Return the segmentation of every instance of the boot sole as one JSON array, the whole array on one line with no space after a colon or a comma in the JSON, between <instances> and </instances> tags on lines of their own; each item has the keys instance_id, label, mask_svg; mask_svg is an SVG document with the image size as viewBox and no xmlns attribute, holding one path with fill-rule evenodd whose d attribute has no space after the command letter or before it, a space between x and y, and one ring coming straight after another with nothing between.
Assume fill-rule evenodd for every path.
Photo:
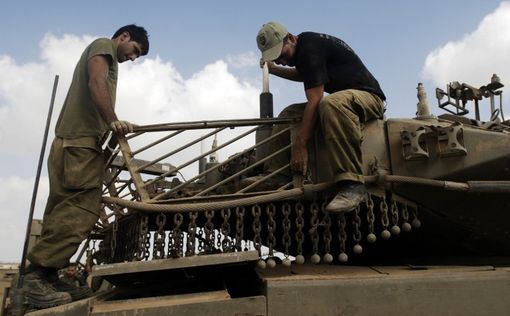
<instances>
[{"instance_id":1,"label":"boot sole","mask_svg":"<svg viewBox=\"0 0 510 316\"><path fill-rule=\"evenodd\" d=\"M49 302L47 301L38 300L38 299L32 297L28 297L26 298L27 310L29 306L38 309L43 309L62 305L67 304L72 302L72 300L70 296L68 297L63 297L59 299L55 299Z\"/></svg>"}]
</instances>

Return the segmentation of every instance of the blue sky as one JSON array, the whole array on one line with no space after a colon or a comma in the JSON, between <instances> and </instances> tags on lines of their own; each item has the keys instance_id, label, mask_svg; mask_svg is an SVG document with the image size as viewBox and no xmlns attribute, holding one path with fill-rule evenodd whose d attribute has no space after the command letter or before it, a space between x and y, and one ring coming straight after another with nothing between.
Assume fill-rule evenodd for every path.
<instances>
[{"instance_id":1,"label":"blue sky","mask_svg":"<svg viewBox=\"0 0 510 316\"><path fill-rule=\"evenodd\" d=\"M120 25L134 22L146 27L151 35L151 56L159 55L163 59L171 62L184 77L188 77L208 64L227 56L256 51L254 37L258 29L265 21L276 20L286 24L291 32L297 33L308 30L330 33L343 39L354 48L380 82L389 99L389 114L410 115L404 111L394 111L406 103L415 101L414 89L418 81L423 81L420 74L425 58L430 51L452 40L458 39L475 29L483 17L497 8L501 2L497 0L464 1L460 0L438 1L368 1L336 1L309 2L275 1L149 1L142 3L138 1L109 2L89 1L87 6L71 1L13 1L3 5L0 16L6 35L10 29L13 35L2 38L0 52L15 57L18 62L27 62L37 60L39 54L38 43L45 34L51 33L57 36L68 33L74 34L109 35Z\"/></svg>"},{"instance_id":2,"label":"blue sky","mask_svg":"<svg viewBox=\"0 0 510 316\"><path fill-rule=\"evenodd\" d=\"M343 39L355 50L380 83L388 98L387 117L413 117L416 110L416 87L419 81L425 84L434 114L442 114L435 107L434 88L455 80L479 86L488 82L492 73L498 73L504 83L510 83L510 67L508 61L510 54L510 1L492 0L467 0L321 1L302 2L290 1L90 1L84 2L62 1L5 1L0 12L0 24L3 30L0 45L0 180L3 185L0 195L0 203L5 207L0 213L0 220L7 225L0 232L0 261L16 261L20 257L22 240L53 79L57 73L61 76L54 114L54 123L64 97L76 61L85 45L98 35L110 37L117 28L125 24L136 23L145 27L150 33L150 55L130 65L121 65L120 70L117 110L120 117L141 124L194 120L199 119L246 118L257 116L261 80L255 36L261 25L272 19L287 25L290 32L314 31L328 33ZM270 82L277 114L286 104L304 101L302 85L271 77ZM40 217L47 191L47 177L44 169L36 214Z\"/></svg>"}]
</instances>

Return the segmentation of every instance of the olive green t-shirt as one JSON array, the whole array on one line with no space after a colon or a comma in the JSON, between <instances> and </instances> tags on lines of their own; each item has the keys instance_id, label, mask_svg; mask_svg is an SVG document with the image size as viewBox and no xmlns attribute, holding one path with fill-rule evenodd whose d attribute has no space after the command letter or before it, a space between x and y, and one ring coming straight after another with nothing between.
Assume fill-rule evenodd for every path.
<instances>
[{"instance_id":1,"label":"olive green t-shirt","mask_svg":"<svg viewBox=\"0 0 510 316\"><path fill-rule=\"evenodd\" d=\"M83 52L76 66L71 84L56 125L55 131L56 137L69 138L75 138L89 136L95 137L99 139L110 129L92 100L88 84L89 82L88 63L89 59L97 55L103 55L109 60L110 64L107 79L107 84L113 107L115 104L116 90L118 71L118 63L116 49L111 39L105 38L100 38L91 43Z\"/></svg>"}]
</instances>

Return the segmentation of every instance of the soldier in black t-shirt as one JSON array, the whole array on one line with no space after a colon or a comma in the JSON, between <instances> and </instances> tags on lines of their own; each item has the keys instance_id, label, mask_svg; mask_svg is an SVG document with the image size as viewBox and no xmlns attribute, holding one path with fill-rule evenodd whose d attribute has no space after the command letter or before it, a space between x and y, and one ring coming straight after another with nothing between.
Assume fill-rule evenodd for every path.
<instances>
[{"instance_id":1,"label":"soldier in black t-shirt","mask_svg":"<svg viewBox=\"0 0 510 316\"><path fill-rule=\"evenodd\" d=\"M307 32L296 35L289 33L284 25L276 22L269 22L261 28L256 38L258 47L262 53L261 64L267 62L271 74L290 80L303 82L307 103L295 104L285 108L279 116L302 115L302 125L295 139L290 156L290 162L293 169L306 175L308 159L307 143L311 137L318 120L327 146L330 164L338 187L338 193L325 209L330 212L335 213L347 212L356 208L366 195L362 173L361 134L360 124L369 120L383 117L385 96L376 80L355 53L344 41L326 34ZM269 171L277 170L289 161L289 153L284 153L269 162ZM287 140L280 138L273 146L282 147ZM284 128L280 126L275 128L274 133Z\"/></svg>"}]
</instances>

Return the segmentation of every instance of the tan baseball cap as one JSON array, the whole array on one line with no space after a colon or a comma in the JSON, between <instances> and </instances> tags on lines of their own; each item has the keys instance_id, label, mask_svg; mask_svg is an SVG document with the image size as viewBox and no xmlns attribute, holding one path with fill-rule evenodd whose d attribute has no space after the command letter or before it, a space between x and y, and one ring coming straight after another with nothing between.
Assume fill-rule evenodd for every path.
<instances>
[{"instance_id":1,"label":"tan baseball cap","mask_svg":"<svg viewBox=\"0 0 510 316\"><path fill-rule=\"evenodd\" d=\"M256 39L258 47L262 53L262 61L272 61L278 58L282 51L283 45L283 41L285 37L289 32L285 26L277 22L269 22L264 24L258 33Z\"/></svg>"}]
</instances>

